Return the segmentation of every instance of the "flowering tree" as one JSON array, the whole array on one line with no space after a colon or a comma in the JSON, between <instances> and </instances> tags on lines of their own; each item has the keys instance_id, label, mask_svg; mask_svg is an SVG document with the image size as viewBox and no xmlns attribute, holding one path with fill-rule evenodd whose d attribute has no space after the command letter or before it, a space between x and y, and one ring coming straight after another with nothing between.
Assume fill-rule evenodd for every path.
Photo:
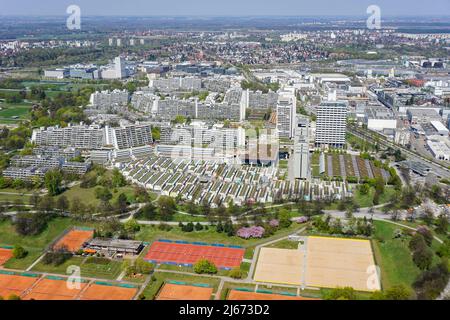
<instances>
[{"instance_id":1,"label":"flowering tree","mask_svg":"<svg viewBox=\"0 0 450 320\"><path fill-rule=\"evenodd\" d=\"M244 227L242 228L237 231L237 236L238 236L245 239L254 238L262 238L264 234L265 230L263 227L257 226L253 226L248 228Z\"/></svg>"},{"instance_id":2,"label":"flowering tree","mask_svg":"<svg viewBox=\"0 0 450 320\"><path fill-rule=\"evenodd\" d=\"M271 227L275 227L275 228L279 227L279 221L275 219L272 219L269 223L269 224Z\"/></svg>"},{"instance_id":3,"label":"flowering tree","mask_svg":"<svg viewBox=\"0 0 450 320\"><path fill-rule=\"evenodd\" d=\"M293 219L293 221L300 224L305 223L309 221L309 218L305 216L301 216L303 217L298 217Z\"/></svg>"}]
</instances>

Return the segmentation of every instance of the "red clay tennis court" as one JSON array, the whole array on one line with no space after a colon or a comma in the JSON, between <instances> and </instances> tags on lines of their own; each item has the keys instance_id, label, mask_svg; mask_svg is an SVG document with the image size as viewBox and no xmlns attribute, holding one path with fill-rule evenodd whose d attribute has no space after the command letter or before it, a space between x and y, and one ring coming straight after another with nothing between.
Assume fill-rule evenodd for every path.
<instances>
[{"instance_id":1,"label":"red clay tennis court","mask_svg":"<svg viewBox=\"0 0 450 320\"><path fill-rule=\"evenodd\" d=\"M138 289L129 287L119 286L104 284L92 283L81 295L81 300L132 300L137 293Z\"/></svg>"},{"instance_id":2,"label":"red clay tennis court","mask_svg":"<svg viewBox=\"0 0 450 320\"><path fill-rule=\"evenodd\" d=\"M213 288L207 287L203 287L187 285L175 284L169 283L165 283L163 287L160 291L156 299L157 300L210 300L213 292Z\"/></svg>"},{"instance_id":3,"label":"red clay tennis court","mask_svg":"<svg viewBox=\"0 0 450 320\"><path fill-rule=\"evenodd\" d=\"M243 258L245 250L242 248L237 248L206 245L199 245L187 243L173 243L158 241L154 241L144 259L154 263L166 263L190 265L194 264L201 259L206 259L213 263L220 268L230 268L239 267Z\"/></svg>"},{"instance_id":4,"label":"red clay tennis court","mask_svg":"<svg viewBox=\"0 0 450 320\"><path fill-rule=\"evenodd\" d=\"M69 288L67 284L67 279L60 279L44 278L35 285L23 298L25 300L75 300L80 293L87 285L87 283L83 283L73 284L75 286L73 288ZM79 285L78 289L75 285Z\"/></svg>"},{"instance_id":5,"label":"red clay tennis court","mask_svg":"<svg viewBox=\"0 0 450 320\"><path fill-rule=\"evenodd\" d=\"M312 298L308 298L296 296L283 295L279 294L260 293L256 292L252 292L236 290L231 290L228 295L228 296L227 300L317 300L319 299Z\"/></svg>"},{"instance_id":6,"label":"red clay tennis court","mask_svg":"<svg viewBox=\"0 0 450 320\"><path fill-rule=\"evenodd\" d=\"M12 258L13 254L11 249L1 248L0 246L0 266L7 262L8 260Z\"/></svg>"},{"instance_id":7,"label":"red clay tennis court","mask_svg":"<svg viewBox=\"0 0 450 320\"><path fill-rule=\"evenodd\" d=\"M66 248L71 252L75 252L79 250L85 242L93 238L94 230L86 230L72 229L58 241L54 246L55 250L56 249L64 247Z\"/></svg>"},{"instance_id":8,"label":"red clay tennis court","mask_svg":"<svg viewBox=\"0 0 450 320\"><path fill-rule=\"evenodd\" d=\"M15 274L0 273L0 296L6 299L13 295L20 296L34 284L39 279L38 277L17 275Z\"/></svg>"}]
</instances>

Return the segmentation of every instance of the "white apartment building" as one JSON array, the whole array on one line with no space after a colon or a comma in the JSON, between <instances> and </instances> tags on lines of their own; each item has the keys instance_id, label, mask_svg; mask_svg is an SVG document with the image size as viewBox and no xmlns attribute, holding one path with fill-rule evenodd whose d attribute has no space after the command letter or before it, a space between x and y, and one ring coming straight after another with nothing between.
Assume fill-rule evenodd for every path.
<instances>
[{"instance_id":1,"label":"white apartment building","mask_svg":"<svg viewBox=\"0 0 450 320\"><path fill-rule=\"evenodd\" d=\"M128 126L113 128L105 126L105 139L104 143L108 146L112 146L116 149L125 149L144 146L152 143L152 129L150 125L132 125Z\"/></svg>"},{"instance_id":2,"label":"white apartment building","mask_svg":"<svg viewBox=\"0 0 450 320\"><path fill-rule=\"evenodd\" d=\"M325 147L340 148L344 147L346 140L346 131L348 107L348 103L345 101L327 101L321 103L317 108L316 136L315 143L317 147Z\"/></svg>"},{"instance_id":3,"label":"white apartment building","mask_svg":"<svg viewBox=\"0 0 450 320\"><path fill-rule=\"evenodd\" d=\"M106 90L104 91L98 91L91 94L90 99L90 104L95 107L110 107L115 105L120 106L127 106L129 99L129 94L127 90L119 90L118 89L111 91Z\"/></svg>"},{"instance_id":4,"label":"white apartment building","mask_svg":"<svg viewBox=\"0 0 450 320\"><path fill-rule=\"evenodd\" d=\"M93 126L79 125L77 126L70 126L63 128L57 126L53 127L34 129L32 135L31 141L39 146L56 146L65 148L66 147L74 147L80 149L97 149L103 147L103 130L98 126Z\"/></svg>"},{"instance_id":5,"label":"white apartment building","mask_svg":"<svg viewBox=\"0 0 450 320\"><path fill-rule=\"evenodd\" d=\"M294 136L294 132L296 121L296 105L297 101L294 93L290 92L281 92L278 98L277 107L277 128L279 136L280 137L292 139Z\"/></svg>"},{"instance_id":6,"label":"white apartment building","mask_svg":"<svg viewBox=\"0 0 450 320\"><path fill-rule=\"evenodd\" d=\"M116 149L123 149L139 147L151 144L152 140L151 125L145 124L136 124L127 126L112 128L107 126L103 128L97 125L89 126L81 125L73 126L69 126L65 128L56 127L40 128L34 130L31 138L32 142L39 146L73 147L78 149L93 150L108 147Z\"/></svg>"}]
</instances>

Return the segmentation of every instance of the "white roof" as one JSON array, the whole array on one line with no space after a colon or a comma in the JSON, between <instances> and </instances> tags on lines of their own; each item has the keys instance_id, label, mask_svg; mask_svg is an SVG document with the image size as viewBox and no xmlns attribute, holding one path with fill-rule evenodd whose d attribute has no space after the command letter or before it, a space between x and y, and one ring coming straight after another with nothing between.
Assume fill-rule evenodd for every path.
<instances>
[{"instance_id":1,"label":"white roof","mask_svg":"<svg viewBox=\"0 0 450 320\"><path fill-rule=\"evenodd\" d=\"M432 121L430 122L433 127L438 131L441 132L441 131L448 132L450 131L439 121Z\"/></svg>"}]
</instances>

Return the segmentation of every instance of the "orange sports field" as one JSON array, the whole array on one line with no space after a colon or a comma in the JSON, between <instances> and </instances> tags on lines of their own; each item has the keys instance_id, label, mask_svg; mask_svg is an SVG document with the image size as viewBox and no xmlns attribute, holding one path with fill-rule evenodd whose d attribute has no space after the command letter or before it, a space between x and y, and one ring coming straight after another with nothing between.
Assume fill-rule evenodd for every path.
<instances>
[{"instance_id":1,"label":"orange sports field","mask_svg":"<svg viewBox=\"0 0 450 320\"><path fill-rule=\"evenodd\" d=\"M65 247L69 252L75 252L79 250L86 241L91 240L95 232L92 230L86 230L72 229L58 241L54 246L55 249L61 248Z\"/></svg>"},{"instance_id":2,"label":"orange sports field","mask_svg":"<svg viewBox=\"0 0 450 320\"><path fill-rule=\"evenodd\" d=\"M165 283L163 287L160 291L156 299L157 300L210 300L213 292L213 288L207 287L203 287L179 284Z\"/></svg>"},{"instance_id":3,"label":"orange sports field","mask_svg":"<svg viewBox=\"0 0 450 320\"><path fill-rule=\"evenodd\" d=\"M79 283L71 283L72 287L68 287L67 278L49 276L45 277L41 277L35 274L16 274L12 272L1 271L0 274L0 296L7 300L11 295L15 295L24 300L132 300L137 293L139 287L135 286L118 285L107 283L102 283L98 282L89 284L88 282L83 280Z\"/></svg>"},{"instance_id":4,"label":"orange sports field","mask_svg":"<svg viewBox=\"0 0 450 320\"><path fill-rule=\"evenodd\" d=\"M0 247L0 266L7 262L11 257L12 259L13 254L12 253L12 249L8 249Z\"/></svg>"},{"instance_id":5,"label":"orange sports field","mask_svg":"<svg viewBox=\"0 0 450 320\"><path fill-rule=\"evenodd\" d=\"M87 283L79 283L75 285L71 288L68 288L67 284L66 279L60 279L44 278L37 283L29 292L24 295L23 299L26 300L75 300L80 293L87 285Z\"/></svg>"},{"instance_id":6,"label":"orange sports field","mask_svg":"<svg viewBox=\"0 0 450 320\"><path fill-rule=\"evenodd\" d=\"M34 284L40 278L33 276L25 276L13 274L8 274L0 273L0 296L6 299L13 295L20 296Z\"/></svg>"},{"instance_id":7,"label":"orange sports field","mask_svg":"<svg viewBox=\"0 0 450 320\"><path fill-rule=\"evenodd\" d=\"M94 283L87 288L87 290L82 293L80 300L132 300L137 293L138 289L136 288L130 288L119 286L108 285L104 284Z\"/></svg>"}]
</instances>

